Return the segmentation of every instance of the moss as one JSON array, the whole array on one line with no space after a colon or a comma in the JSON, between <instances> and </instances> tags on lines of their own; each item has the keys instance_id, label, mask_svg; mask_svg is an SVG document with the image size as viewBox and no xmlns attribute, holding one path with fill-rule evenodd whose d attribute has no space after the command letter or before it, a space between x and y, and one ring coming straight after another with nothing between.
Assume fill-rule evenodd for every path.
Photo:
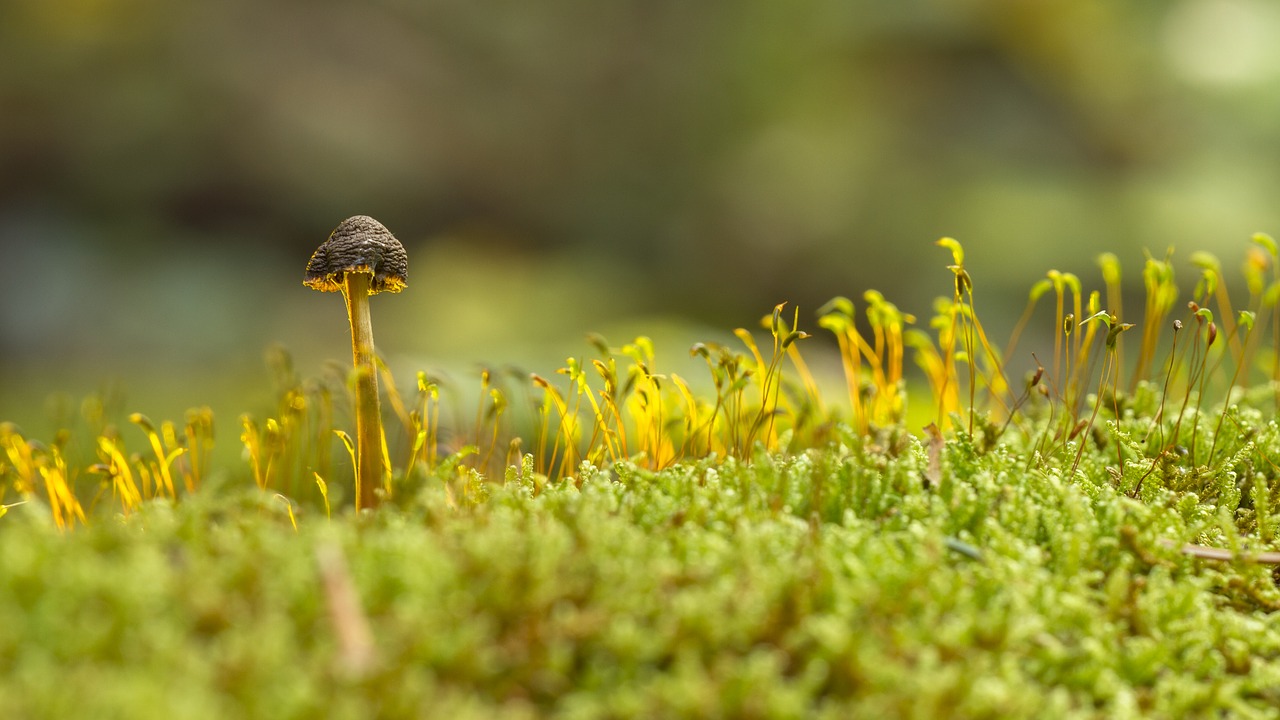
<instances>
[{"instance_id":1,"label":"moss","mask_svg":"<svg viewBox=\"0 0 1280 720\"><path fill-rule=\"evenodd\" d=\"M397 715L436 717L852 717L867 716L1060 717L1189 716L1236 712L1267 716L1280 697L1280 638L1263 603L1249 598L1267 573L1256 566L1207 563L1175 552L1160 541L1192 538L1220 518L1170 502L1143 505L1108 487L1074 483L1055 472L1018 472L1013 454L971 455L963 443L948 443L942 483L928 490L919 479L922 453L840 448L718 466L690 464L652 473L624 463L613 474L586 466L576 480L551 484L535 497L518 484L494 485L485 501L444 511L440 487L428 488L397 512L302 522L298 530L255 491L200 493L179 504L153 502L125 518L62 534L40 513L21 505L0 528L0 693L13 717L286 717ZM325 541L341 546L373 634L377 661L363 677L346 676L315 557Z\"/></svg>"},{"instance_id":2,"label":"moss","mask_svg":"<svg viewBox=\"0 0 1280 720\"><path fill-rule=\"evenodd\" d=\"M1280 448L1274 383L1241 393L1233 386L1278 371L1252 362L1253 345L1225 323L1220 343L1208 303L1225 312L1228 302L1199 290L1165 351L1159 335L1178 298L1168 261L1147 260L1148 302L1134 372L1123 375L1124 324L1073 276L1053 271L1033 289L1024 321L1041 295L1054 299L1054 354L1017 389L973 308L974 289L959 244L949 240L955 293L937 304L932 337L876 292L865 293L870 335L862 335L852 302L840 297L821 312L820 325L835 334L849 406L830 407L796 348L807 337L778 305L764 320L773 347L737 330L747 354L716 344L698 344L716 395L699 399L684 378L658 373L654 347L645 337L616 350L597 337L598 360L568 360L561 386L531 375L523 436L505 380L485 369L474 424L442 415L438 383L419 372L416 396L402 396L384 374L396 431L386 447L393 473L376 512L356 512L346 498L340 419L347 391L342 383L300 382L281 353L278 418L242 418L243 468L212 465L213 415L195 410L182 426L131 415L127 433L95 411L88 437L68 431L43 444L0 422L0 708L7 717L321 717L560 718L1135 717L1280 717L1280 593L1272 566L1249 558L1276 545L1280 498L1273 481ZM920 436L907 431L903 362L908 346L925 373L934 421ZM1264 326L1280 324L1276 291L1252 298ZM475 443L450 452L443 437Z\"/></svg>"}]
</instances>

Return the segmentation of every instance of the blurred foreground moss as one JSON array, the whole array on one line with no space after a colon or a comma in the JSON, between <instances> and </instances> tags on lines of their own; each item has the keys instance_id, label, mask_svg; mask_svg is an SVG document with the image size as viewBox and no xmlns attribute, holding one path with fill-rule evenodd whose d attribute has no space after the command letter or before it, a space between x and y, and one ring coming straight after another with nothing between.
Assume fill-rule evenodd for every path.
<instances>
[{"instance_id":1,"label":"blurred foreground moss","mask_svg":"<svg viewBox=\"0 0 1280 720\"><path fill-rule=\"evenodd\" d=\"M850 434L827 448L790 456L759 454L753 461L689 462L654 473L624 462L604 471L584 463L576 475L556 484L518 468L483 492L459 496L444 483L425 483L394 512L299 517L296 530L285 503L258 489L211 485L179 502L152 500L128 516L61 533L38 502L11 508L0 528L0 690L6 718L590 717L1274 717L1280 697L1280 632L1268 614L1280 601L1268 567L1243 562L1215 563L1180 554L1175 547L1198 538L1236 537L1232 514L1210 502L1160 489L1146 503L1127 498L1106 482L1067 482L1058 471L1025 473L1017 456L999 449L977 457L961 438L930 448L913 435L880 444ZM357 605L344 611L317 558L329 548L345 558ZM353 665L344 623L369 627L372 657Z\"/></svg>"}]
</instances>

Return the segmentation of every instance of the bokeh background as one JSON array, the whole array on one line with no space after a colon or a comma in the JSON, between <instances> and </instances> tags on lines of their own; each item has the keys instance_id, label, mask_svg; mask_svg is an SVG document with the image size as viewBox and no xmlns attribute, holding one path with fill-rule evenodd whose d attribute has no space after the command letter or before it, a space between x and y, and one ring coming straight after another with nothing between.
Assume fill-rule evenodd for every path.
<instances>
[{"instance_id":1,"label":"bokeh background","mask_svg":"<svg viewBox=\"0 0 1280 720\"><path fill-rule=\"evenodd\" d=\"M785 299L801 308L803 328L823 301L876 288L905 310L927 317L933 296L950 293L949 256L931 243L946 234L964 242L984 319L997 338L1008 333L1031 284L1051 268L1074 272L1097 288L1096 254L1115 251L1136 289L1144 250L1215 251L1234 270L1253 231L1280 231L1280 6L1269 0L828 0L588 1L262 0L8 0L0 4L0 416L38 431L85 393L108 389L133 409L176 419L189 406L209 404L232 417L270 395L263 350L278 343L291 350L300 373L320 374L326 360L350 358L341 298L313 293L300 284L306 258L340 220L357 212L375 216L395 232L411 253L410 286L402 295L374 297L375 339L399 375L422 369L461 376L508 362L550 375L568 354L588 355L587 331L622 343L641 331L656 338L660 368L683 367L691 341L726 339Z\"/></svg>"}]
</instances>

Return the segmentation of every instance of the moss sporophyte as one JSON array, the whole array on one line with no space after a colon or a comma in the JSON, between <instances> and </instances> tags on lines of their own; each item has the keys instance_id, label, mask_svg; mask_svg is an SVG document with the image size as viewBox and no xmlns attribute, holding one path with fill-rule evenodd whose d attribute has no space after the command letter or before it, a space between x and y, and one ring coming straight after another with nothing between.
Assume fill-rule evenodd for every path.
<instances>
[{"instance_id":1,"label":"moss sporophyte","mask_svg":"<svg viewBox=\"0 0 1280 720\"><path fill-rule=\"evenodd\" d=\"M407 284L407 254L402 245L387 228L371 217L359 215L346 219L334 229L327 240L314 252L307 265L304 285L323 292L343 292L351 328L355 379L356 453L356 509L374 506L377 500L375 488L382 483L385 471L382 448L382 433L376 369L368 297L381 292L400 292Z\"/></svg>"},{"instance_id":2,"label":"moss sporophyte","mask_svg":"<svg viewBox=\"0 0 1280 720\"><path fill-rule=\"evenodd\" d=\"M950 254L943 294L921 321L873 289L826 303L816 323L835 336L824 367L800 356L824 350L801 329L802 314L782 304L725 343L696 343L688 352L704 383L678 375L644 335L620 346L591 335L593 355L569 357L555 373L482 369L474 414L458 401L459 387L422 370L410 395L374 354L367 297L405 287L407 256L386 227L363 215L343 221L309 261L305 285L345 295L356 370L300 379L283 348L268 354L278 404L272 417L243 416L244 463L226 468L214 461L214 415L203 407L177 423L112 412L110 398L88 397L78 418L44 442L0 421L0 693L6 717L520 717L1280 717L1280 596L1274 567L1280 559L1280 251L1272 237L1255 235L1245 269L1248 294L1225 295L1222 262L1197 254L1200 281L1189 298L1179 296L1170 253L1145 259L1146 301L1122 312L1120 261L1101 256L1102 286L1053 269L1034 285L1009 341L998 347L974 306L982 271L950 237L937 244ZM356 466L356 508L380 507L357 520L329 510L336 433ZM353 397L356 440L335 429L335 398ZM379 383L389 412L404 432L382 433ZM1019 380L1010 364L1028 356L1035 365ZM927 383L908 378L913 358Z\"/></svg>"}]
</instances>

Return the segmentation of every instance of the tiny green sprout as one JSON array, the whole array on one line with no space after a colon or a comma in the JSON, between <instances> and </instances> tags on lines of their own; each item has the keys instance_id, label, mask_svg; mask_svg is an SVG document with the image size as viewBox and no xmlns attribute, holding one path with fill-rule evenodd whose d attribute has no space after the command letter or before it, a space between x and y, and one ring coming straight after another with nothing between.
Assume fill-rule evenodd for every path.
<instances>
[{"instance_id":1,"label":"tiny green sprout","mask_svg":"<svg viewBox=\"0 0 1280 720\"><path fill-rule=\"evenodd\" d=\"M1263 293L1265 285L1265 274L1271 262L1267 254L1262 250L1256 247L1250 247L1246 252L1246 256L1242 269L1250 295L1257 296Z\"/></svg>"},{"instance_id":2,"label":"tiny green sprout","mask_svg":"<svg viewBox=\"0 0 1280 720\"><path fill-rule=\"evenodd\" d=\"M502 414L507 407L508 403L504 393L498 388L490 388L489 393L491 400L491 405L488 411L489 418L491 419Z\"/></svg>"},{"instance_id":3,"label":"tiny green sprout","mask_svg":"<svg viewBox=\"0 0 1280 720\"><path fill-rule=\"evenodd\" d=\"M855 331L854 304L848 297L837 296L818 309L818 325L836 335L843 345ZM847 347L843 352L847 352Z\"/></svg>"},{"instance_id":4,"label":"tiny green sprout","mask_svg":"<svg viewBox=\"0 0 1280 720\"><path fill-rule=\"evenodd\" d=\"M964 252L961 244L956 239L949 237L944 237L936 241L937 246L946 248L951 251L954 264L961 267L964 265Z\"/></svg>"},{"instance_id":5,"label":"tiny green sprout","mask_svg":"<svg viewBox=\"0 0 1280 720\"><path fill-rule=\"evenodd\" d=\"M818 326L838 335L842 334L852 326L852 320L837 314L827 314L818 318Z\"/></svg>"},{"instance_id":6,"label":"tiny green sprout","mask_svg":"<svg viewBox=\"0 0 1280 720\"><path fill-rule=\"evenodd\" d=\"M1102 322L1110 327L1116 320L1115 316L1103 311L1097 311L1079 323L1080 327L1096 320Z\"/></svg>"},{"instance_id":7,"label":"tiny green sprout","mask_svg":"<svg viewBox=\"0 0 1280 720\"><path fill-rule=\"evenodd\" d=\"M788 348L797 341L802 339L806 339L810 337L808 333L803 331L793 330L786 336L782 343L782 349L784 350Z\"/></svg>"},{"instance_id":8,"label":"tiny green sprout","mask_svg":"<svg viewBox=\"0 0 1280 720\"><path fill-rule=\"evenodd\" d=\"M175 459L186 452L187 448L175 447L170 451L166 451L160 435L156 430L152 422L145 416L139 413L133 413L128 418L131 422L139 426L147 436L157 462L156 467L164 489L171 497L175 497L176 493L171 468Z\"/></svg>"},{"instance_id":9,"label":"tiny green sprout","mask_svg":"<svg viewBox=\"0 0 1280 720\"><path fill-rule=\"evenodd\" d=\"M1266 233L1258 232L1251 237L1251 241L1265 249L1273 258L1277 258L1280 252L1276 240Z\"/></svg>"},{"instance_id":10,"label":"tiny green sprout","mask_svg":"<svg viewBox=\"0 0 1280 720\"><path fill-rule=\"evenodd\" d=\"M1197 251L1190 254L1189 261L1195 266L1205 271L1217 274L1221 274L1221 264L1217 257L1210 253L1205 251Z\"/></svg>"},{"instance_id":11,"label":"tiny green sprout","mask_svg":"<svg viewBox=\"0 0 1280 720\"><path fill-rule=\"evenodd\" d=\"M1217 288L1218 274L1209 268L1202 271L1201 278L1197 283L1193 292L1194 296L1198 298L1208 298L1216 292Z\"/></svg>"},{"instance_id":12,"label":"tiny green sprout","mask_svg":"<svg viewBox=\"0 0 1280 720\"><path fill-rule=\"evenodd\" d=\"M623 346L621 354L632 360L638 365L652 365L654 360L654 346L652 340L646 336L638 336L633 342Z\"/></svg>"},{"instance_id":13,"label":"tiny green sprout","mask_svg":"<svg viewBox=\"0 0 1280 720\"><path fill-rule=\"evenodd\" d=\"M327 484L318 472L313 472L314 478L322 498L325 510L326 518L331 520L331 510Z\"/></svg>"},{"instance_id":14,"label":"tiny green sprout","mask_svg":"<svg viewBox=\"0 0 1280 720\"><path fill-rule=\"evenodd\" d=\"M607 394L612 394L613 389L616 388L616 360L610 356L607 363L598 359L592 359L592 365L605 383Z\"/></svg>"},{"instance_id":15,"label":"tiny green sprout","mask_svg":"<svg viewBox=\"0 0 1280 720\"><path fill-rule=\"evenodd\" d=\"M150 420L144 415L134 412L128 417L129 421L139 426L149 435L155 435L156 433L154 426Z\"/></svg>"},{"instance_id":16,"label":"tiny green sprout","mask_svg":"<svg viewBox=\"0 0 1280 720\"><path fill-rule=\"evenodd\" d=\"M1061 280L1063 284L1066 288L1070 289L1074 296L1079 296L1083 294L1082 285L1078 276L1073 273L1066 272L1060 274Z\"/></svg>"},{"instance_id":17,"label":"tiny green sprout","mask_svg":"<svg viewBox=\"0 0 1280 720\"><path fill-rule=\"evenodd\" d=\"M1280 280L1273 282L1268 286L1263 294L1263 303L1267 306L1275 306L1280 299Z\"/></svg>"},{"instance_id":18,"label":"tiny green sprout","mask_svg":"<svg viewBox=\"0 0 1280 720\"><path fill-rule=\"evenodd\" d=\"M575 358L571 356L566 358L566 366L558 369L557 373L566 375L573 383L582 373L581 367L579 361Z\"/></svg>"},{"instance_id":19,"label":"tiny green sprout","mask_svg":"<svg viewBox=\"0 0 1280 720\"><path fill-rule=\"evenodd\" d=\"M824 317L834 315L839 315L849 318L853 318L855 310L854 304L849 298L842 296L837 296L826 303L818 309L817 313L820 317Z\"/></svg>"},{"instance_id":20,"label":"tiny green sprout","mask_svg":"<svg viewBox=\"0 0 1280 720\"><path fill-rule=\"evenodd\" d=\"M287 516L295 533L298 533L298 526L292 503L287 497L279 493L274 493L274 499L284 505L286 509Z\"/></svg>"},{"instance_id":21,"label":"tiny green sprout","mask_svg":"<svg viewBox=\"0 0 1280 720\"><path fill-rule=\"evenodd\" d=\"M602 357L606 357L611 354L610 347L606 339L600 334L592 332L587 334L587 341Z\"/></svg>"},{"instance_id":22,"label":"tiny green sprout","mask_svg":"<svg viewBox=\"0 0 1280 720\"><path fill-rule=\"evenodd\" d=\"M1237 320L1238 324L1247 331L1251 331L1255 325L1256 315L1253 311L1239 311Z\"/></svg>"},{"instance_id":23,"label":"tiny green sprout","mask_svg":"<svg viewBox=\"0 0 1280 720\"><path fill-rule=\"evenodd\" d=\"M1098 256L1097 262L1101 270L1104 281L1108 286L1119 284L1121 280L1121 268L1119 259L1115 254L1108 252L1104 252Z\"/></svg>"},{"instance_id":24,"label":"tiny green sprout","mask_svg":"<svg viewBox=\"0 0 1280 720\"><path fill-rule=\"evenodd\" d=\"M1106 345L1108 349L1114 349L1119 335L1135 327L1133 323L1121 323L1113 316L1109 324L1109 328L1106 340Z\"/></svg>"},{"instance_id":25,"label":"tiny green sprout","mask_svg":"<svg viewBox=\"0 0 1280 720\"><path fill-rule=\"evenodd\" d=\"M1177 291L1174 282L1174 271L1170 258L1173 250L1169 250L1165 260L1157 260L1148 253L1142 275L1149 299L1155 300L1162 305L1165 301L1172 302L1172 298L1176 296Z\"/></svg>"},{"instance_id":26,"label":"tiny green sprout","mask_svg":"<svg viewBox=\"0 0 1280 720\"><path fill-rule=\"evenodd\" d=\"M1034 284L1029 292L1029 300L1034 303L1047 292L1053 288L1053 282L1047 278L1043 278Z\"/></svg>"}]
</instances>

